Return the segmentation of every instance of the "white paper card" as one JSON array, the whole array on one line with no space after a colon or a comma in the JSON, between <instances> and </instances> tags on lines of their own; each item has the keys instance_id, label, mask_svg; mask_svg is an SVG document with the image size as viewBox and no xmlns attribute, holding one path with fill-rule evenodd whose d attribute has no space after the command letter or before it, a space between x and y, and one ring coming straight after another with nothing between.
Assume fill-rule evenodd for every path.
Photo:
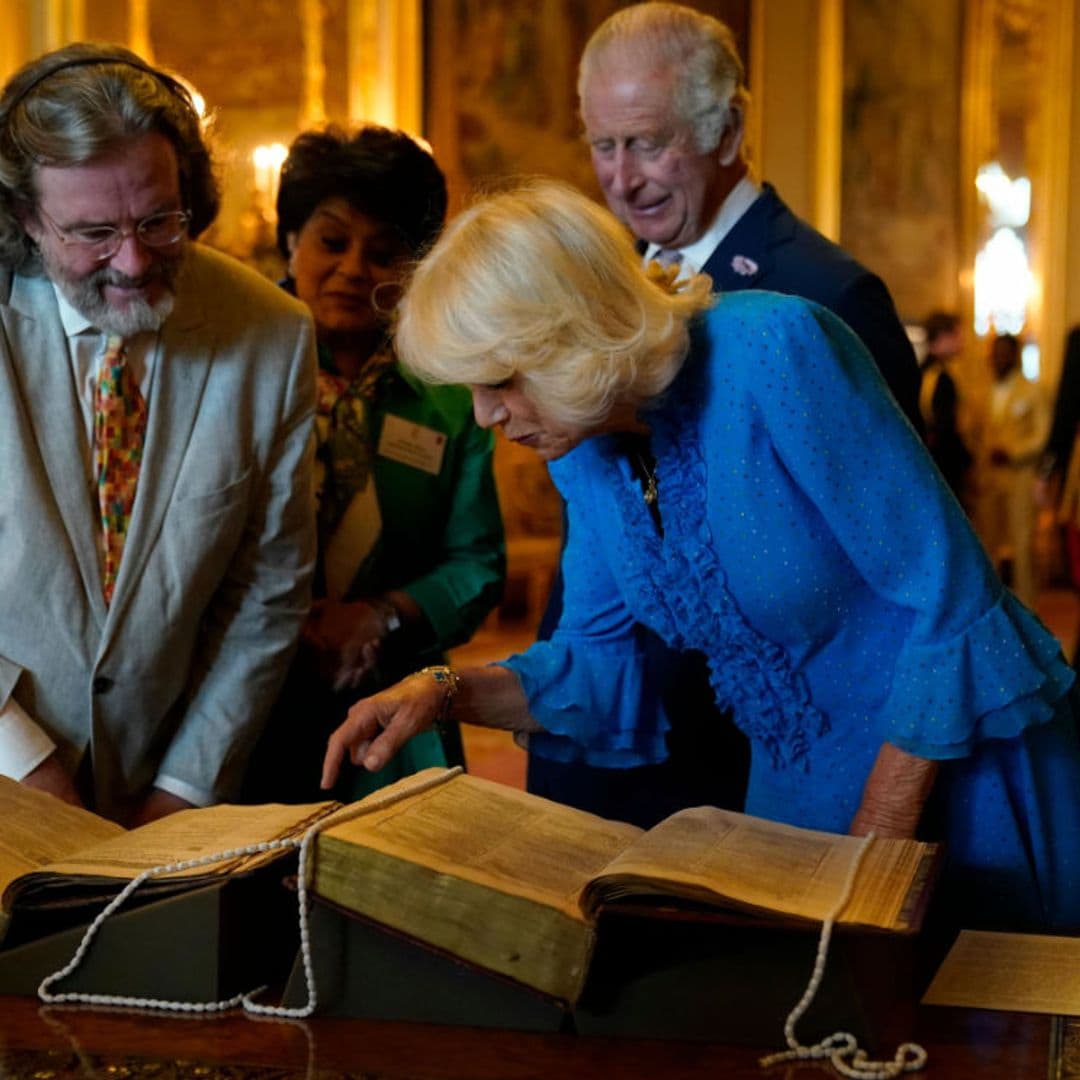
<instances>
[{"instance_id":1,"label":"white paper card","mask_svg":"<svg viewBox=\"0 0 1080 1080\"><path fill-rule=\"evenodd\" d=\"M925 1004L1075 1016L1080 1016L1080 938L1058 936L968 931L961 932L923 998Z\"/></svg>"},{"instance_id":2,"label":"white paper card","mask_svg":"<svg viewBox=\"0 0 1080 1080\"><path fill-rule=\"evenodd\" d=\"M409 421L395 415L387 414L384 419L377 452L381 456L426 472L437 476L441 470L447 439L445 434L432 428Z\"/></svg>"}]
</instances>

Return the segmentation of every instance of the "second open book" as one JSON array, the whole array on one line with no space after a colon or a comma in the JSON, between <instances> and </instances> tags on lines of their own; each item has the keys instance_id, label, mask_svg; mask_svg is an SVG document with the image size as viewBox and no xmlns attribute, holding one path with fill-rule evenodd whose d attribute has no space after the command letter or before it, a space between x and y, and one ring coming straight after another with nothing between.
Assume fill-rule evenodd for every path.
<instances>
[{"instance_id":1,"label":"second open book","mask_svg":"<svg viewBox=\"0 0 1080 1080\"><path fill-rule=\"evenodd\" d=\"M361 813L330 827L317 838L313 890L318 895L366 919L567 1002L575 1003L583 988L594 944L596 915L604 905L632 903L660 908L686 902L755 921L820 923L830 913L842 891L861 839L797 828L710 807L682 810L648 831L601 818L453 770L430 770L398 782L355 807ZM921 921L938 849L915 841L877 839L866 854L840 923L910 934Z\"/></svg>"}]
</instances>

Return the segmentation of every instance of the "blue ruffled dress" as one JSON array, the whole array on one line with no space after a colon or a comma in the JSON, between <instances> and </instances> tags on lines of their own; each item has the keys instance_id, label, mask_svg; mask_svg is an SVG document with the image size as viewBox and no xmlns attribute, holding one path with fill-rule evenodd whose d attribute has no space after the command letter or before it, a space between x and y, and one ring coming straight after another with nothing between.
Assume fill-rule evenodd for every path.
<instances>
[{"instance_id":1,"label":"blue ruffled dress","mask_svg":"<svg viewBox=\"0 0 1080 1080\"><path fill-rule=\"evenodd\" d=\"M564 614L555 635L505 662L521 679L533 715L544 727L533 748L550 757L621 768L663 760L667 721L659 696L665 662L649 629L671 649L704 652L718 704L729 707L754 748L746 812L809 827L846 832L879 748L884 741L943 764L925 820L948 850L947 887L957 892L973 926L1080 927L1080 754L1069 692L1075 677L1052 634L1000 584L961 511L854 334L830 312L806 301L764 293L727 293L695 326L690 359L659 407L647 415L659 482L662 535L641 498L641 490L616 435L590 438L550 470L569 507Z\"/></svg>"}]
</instances>

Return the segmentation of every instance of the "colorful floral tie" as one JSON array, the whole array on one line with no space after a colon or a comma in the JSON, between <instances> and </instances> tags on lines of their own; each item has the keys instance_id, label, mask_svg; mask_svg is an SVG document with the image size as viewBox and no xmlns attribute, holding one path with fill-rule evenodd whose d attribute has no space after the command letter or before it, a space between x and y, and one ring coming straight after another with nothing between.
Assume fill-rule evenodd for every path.
<instances>
[{"instance_id":1,"label":"colorful floral tie","mask_svg":"<svg viewBox=\"0 0 1080 1080\"><path fill-rule=\"evenodd\" d=\"M110 605L134 503L146 424L146 405L127 365L123 339L113 335L107 340L105 353L101 360L95 400L94 440L95 468L104 544L103 591L106 605Z\"/></svg>"}]
</instances>

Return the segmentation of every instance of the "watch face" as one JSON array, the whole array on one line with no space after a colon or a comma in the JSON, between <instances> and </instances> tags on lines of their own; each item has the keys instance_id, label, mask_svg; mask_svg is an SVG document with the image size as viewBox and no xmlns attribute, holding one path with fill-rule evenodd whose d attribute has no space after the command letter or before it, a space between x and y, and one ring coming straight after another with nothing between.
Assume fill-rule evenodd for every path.
<instances>
[{"instance_id":1,"label":"watch face","mask_svg":"<svg viewBox=\"0 0 1080 1080\"><path fill-rule=\"evenodd\" d=\"M401 625L401 620L400 615L396 607L388 601L382 601L377 606L380 613L383 618L387 634L392 633L400 629Z\"/></svg>"}]
</instances>

